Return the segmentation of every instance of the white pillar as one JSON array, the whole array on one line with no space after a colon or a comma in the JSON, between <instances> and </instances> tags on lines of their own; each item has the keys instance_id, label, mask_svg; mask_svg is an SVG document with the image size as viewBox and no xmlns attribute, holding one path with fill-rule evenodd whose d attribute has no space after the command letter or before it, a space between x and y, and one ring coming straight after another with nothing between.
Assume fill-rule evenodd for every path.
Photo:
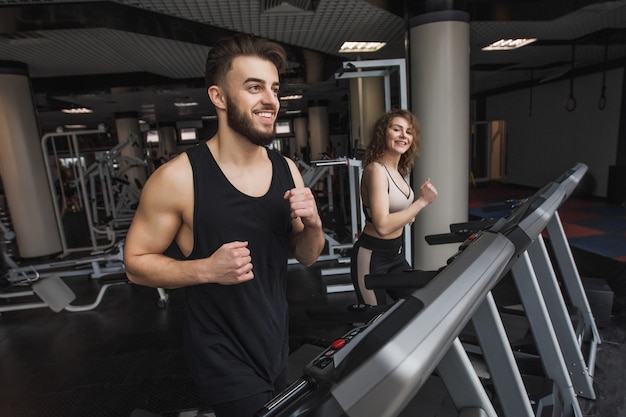
<instances>
[{"instance_id":1,"label":"white pillar","mask_svg":"<svg viewBox=\"0 0 626 417\"><path fill-rule=\"evenodd\" d=\"M365 149L372 139L373 127L376 121L387 109L385 109L385 90L383 77L373 77L356 78L350 79L350 103L351 125L351 140L359 139L359 147Z\"/></svg>"},{"instance_id":2,"label":"white pillar","mask_svg":"<svg viewBox=\"0 0 626 417\"><path fill-rule=\"evenodd\" d=\"M175 123L164 123L158 125L159 145L159 155L169 160L170 154L177 154L177 147L176 142L177 136L177 132Z\"/></svg>"},{"instance_id":3,"label":"white pillar","mask_svg":"<svg viewBox=\"0 0 626 417\"><path fill-rule=\"evenodd\" d=\"M321 154L326 152L329 144L329 121L327 103L315 103L314 105L308 107L310 140L311 152L310 154L311 160L317 160L321 158Z\"/></svg>"},{"instance_id":4,"label":"white pillar","mask_svg":"<svg viewBox=\"0 0 626 417\"><path fill-rule=\"evenodd\" d=\"M457 250L458 244L429 246L424 239L425 235L449 232L449 224L468 221L470 117L470 91L469 87L470 71L469 14L458 11L439 11L416 16L410 20L409 38L412 111L420 118L422 139L420 153L416 160L413 178L415 190L427 178L431 178L439 193L438 199L418 215L414 225L413 242L414 268L433 269L443 266L448 258Z\"/></svg>"},{"instance_id":5,"label":"white pillar","mask_svg":"<svg viewBox=\"0 0 626 417\"><path fill-rule=\"evenodd\" d=\"M0 170L9 212L16 237L16 244L21 258L34 258L56 254L62 251L62 243L55 216L53 196L49 186L39 131L27 67L23 64L3 62L4 66L0 70Z\"/></svg>"},{"instance_id":6,"label":"white pillar","mask_svg":"<svg viewBox=\"0 0 626 417\"><path fill-rule=\"evenodd\" d=\"M128 158L132 161L134 166L127 171L126 175L129 182L134 185L136 179L142 186L147 178L147 171L145 166L141 166L139 161L145 161L143 142L138 119L138 114L135 112L120 112L115 114L115 122L117 135L119 143L129 142L130 143L121 150L121 155Z\"/></svg>"}]
</instances>

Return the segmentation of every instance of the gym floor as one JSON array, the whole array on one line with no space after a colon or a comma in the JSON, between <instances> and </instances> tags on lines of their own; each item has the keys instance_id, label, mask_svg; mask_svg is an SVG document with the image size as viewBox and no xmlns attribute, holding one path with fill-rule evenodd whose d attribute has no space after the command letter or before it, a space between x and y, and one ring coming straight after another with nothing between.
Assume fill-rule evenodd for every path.
<instances>
[{"instance_id":1,"label":"gym floor","mask_svg":"<svg viewBox=\"0 0 626 417\"><path fill-rule=\"evenodd\" d=\"M182 353L182 290L170 291L167 306L159 308L157 290L129 284L121 284L110 287L98 309L78 313L55 313L47 308L8 312L0 315L0 417L126 417L139 415L140 409L166 417L194 417L201 413L211 415L197 394ZM573 252L582 275L604 278L615 292L615 300L609 323L599 329L603 341L598 347L594 379L597 397L595 401L581 399L581 408L585 417L602 417L626 415L626 397L623 392L626 380L626 313L624 285L626 274L622 260L574 247ZM348 325L321 323L308 319L306 308L328 305L347 305L354 302L353 293L326 294L319 271L330 264L321 262L310 268L294 265L290 266L288 293L291 315L291 349L296 352L301 346L326 346L349 329ZM82 276L65 279L78 296L74 304L92 303L100 284ZM299 369L291 369L291 377L299 377ZM621 243L626 254L626 237Z\"/></svg>"}]
</instances>

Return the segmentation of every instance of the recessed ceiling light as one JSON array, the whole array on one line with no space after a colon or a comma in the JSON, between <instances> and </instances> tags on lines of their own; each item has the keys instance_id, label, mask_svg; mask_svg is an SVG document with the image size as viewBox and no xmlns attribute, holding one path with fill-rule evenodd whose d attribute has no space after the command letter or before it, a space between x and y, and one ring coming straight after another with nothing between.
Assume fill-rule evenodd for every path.
<instances>
[{"instance_id":1,"label":"recessed ceiling light","mask_svg":"<svg viewBox=\"0 0 626 417\"><path fill-rule=\"evenodd\" d=\"M384 42L357 42L345 41L341 47L338 52L341 53L355 53L374 52L379 50L387 44Z\"/></svg>"},{"instance_id":2,"label":"recessed ceiling light","mask_svg":"<svg viewBox=\"0 0 626 417\"><path fill-rule=\"evenodd\" d=\"M280 96L280 100L295 100L302 99L303 95L301 94L292 94L294 95L289 95L281 97Z\"/></svg>"},{"instance_id":3,"label":"recessed ceiling light","mask_svg":"<svg viewBox=\"0 0 626 417\"><path fill-rule=\"evenodd\" d=\"M502 39L495 42L487 46L482 48L483 51L494 51L511 50L519 48L527 45L537 41L537 38L521 38L517 39Z\"/></svg>"},{"instance_id":4,"label":"recessed ceiling light","mask_svg":"<svg viewBox=\"0 0 626 417\"><path fill-rule=\"evenodd\" d=\"M177 107L188 107L197 106L200 104L196 102L176 102L173 104Z\"/></svg>"},{"instance_id":5,"label":"recessed ceiling light","mask_svg":"<svg viewBox=\"0 0 626 417\"><path fill-rule=\"evenodd\" d=\"M83 107L79 107L81 108L70 108L62 109L62 112L68 114L86 114L94 112L91 109Z\"/></svg>"}]
</instances>

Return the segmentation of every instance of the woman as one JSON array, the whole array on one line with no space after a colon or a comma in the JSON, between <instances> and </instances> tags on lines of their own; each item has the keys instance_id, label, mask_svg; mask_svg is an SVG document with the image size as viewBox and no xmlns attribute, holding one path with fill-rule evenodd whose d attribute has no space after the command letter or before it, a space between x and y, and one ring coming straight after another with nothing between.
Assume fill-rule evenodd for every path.
<instances>
[{"instance_id":1,"label":"woman","mask_svg":"<svg viewBox=\"0 0 626 417\"><path fill-rule=\"evenodd\" d=\"M351 263L351 274L357 297L359 303L371 305L386 304L386 296L384 292L376 292L365 287L364 277L371 273L399 272L411 268L406 259L403 249L403 233L405 225L412 224L420 211L436 199L437 191L428 178L420 187L418 199L414 199L414 193L405 178L410 172L419 149L420 129L418 119L408 110L393 110L380 117L375 124L372 141L368 145L363 163L363 173L361 185L361 195L365 217L365 225L361 235L353 247ZM398 293L389 292L392 298L397 298Z\"/></svg>"}]
</instances>

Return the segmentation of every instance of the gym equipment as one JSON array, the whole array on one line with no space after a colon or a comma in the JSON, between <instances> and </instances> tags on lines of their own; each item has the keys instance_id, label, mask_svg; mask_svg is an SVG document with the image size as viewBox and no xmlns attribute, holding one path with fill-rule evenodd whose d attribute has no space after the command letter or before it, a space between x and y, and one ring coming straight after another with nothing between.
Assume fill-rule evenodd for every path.
<instances>
[{"instance_id":1,"label":"gym equipment","mask_svg":"<svg viewBox=\"0 0 626 417\"><path fill-rule=\"evenodd\" d=\"M332 213L335 210L332 184L334 167L340 167L344 166L348 167L349 178L351 187L357 187L360 179L360 171L361 161L346 158L332 159L311 161L310 165L300 160L296 161L301 173L305 186L314 189L316 185L319 181L325 180L328 201L327 210ZM352 247L355 239L359 232L356 220L358 206L357 201L357 196L352 192L350 193L351 217L353 220L351 226L351 242L343 244L339 242L331 235L329 230L324 230L325 237L328 243L328 254L319 256L318 261L331 260L337 259L340 263L345 258L342 252ZM290 260L291 263L295 263L295 260Z\"/></svg>"},{"instance_id":2,"label":"gym equipment","mask_svg":"<svg viewBox=\"0 0 626 417\"><path fill-rule=\"evenodd\" d=\"M367 60L359 61L346 61L342 63L342 67L335 75L336 80L357 78L378 77L383 77L385 100L385 110L389 112L392 108L391 91L391 76L397 73L398 83L399 108L408 109L408 81L406 71L406 61L403 57L398 59ZM411 249L412 235L411 229L407 224L405 231L404 247L407 261L411 264L412 247ZM356 219L353 215L352 220L353 231L355 229L356 223ZM360 188L351 190L356 191L360 196ZM357 238L360 229L354 237ZM357 201L358 206L360 202L360 197ZM360 219L364 218L362 213Z\"/></svg>"},{"instance_id":3,"label":"gym equipment","mask_svg":"<svg viewBox=\"0 0 626 417\"><path fill-rule=\"evenodd\" d=\"M24 281L34 281L42 277L44 278L50 275L56 275L61 277L76 276L88 276L94 279L98 279L108 275L124 273L123 256L123 249L124 241L120 241L105 251L94 252L89 256L74 259L60 260L47 263L39 263L19 265L5 252L2 254L5 264L9 266L7 273L7 277L9 281L15 284Z\"/></svg>"},{"instance_id":4,"label":"gym equipment","mask_svg":"<svg viewBox=\"0 0 626 417\"><path fill-rule=\"evenodd\" d=\"M365 326L359 327L336 341L325 351L306 366L304 375L256 415L265 417L294 415L323 416L394 416L404 408L445 356L462 366L446 369L449 376L445 378L450 385L448 389L458 395L459 408L472 407L491 409L484 390L455 341L463 321L467 321L497 277L501 274L514 252L513 244L500 234L486 234L468 246L427 286L415 292L412 296L395 303L384 313ZM462 386L453 384L455 380L468 382ZM461 400L464 395L468 401Z\"/></svg>"},{"instance_id":5,"label":"gym equipment","mask_svg":"<svg viewBox=\"0 0 626 417\"><path fill-rule=\"evenodd\" d=\"M71 302L75 300L76 296L69 286L56 274L50 274L44 278L35 273L35 276L24 282L30 286L31 290L0 292L0 299L11 301L16 298L38 296L42 302L13 303L0 306L0 313L12 311L42 308L48 307L55 312L59 312L63 310L70 312L78 312L91 310L97 307L102 300L106 292L110 286L129 283L126 278L115 277L112 279L103 278L100 282L102 284L93 303L84 305L72 305Z\"/></svg>"},{"instance_id":6,"label":"gym equipment","mask_svg":"<svg viewBox=\"0 0 626 417\"><path fill-rule=\"evenodd\" d=\"M558 207L563 201L556 201L557 206L542 233L538 234L511 272L512 277L522 302L522 314L526 318L539 351L538 356L530 355L522 349L517 349L516 356L525 356L525 360L532 363L532 358L539 359L552 353L541 354L541 350L550 349L551 344L544 346L546 339L552 337L551 330L542 325L541 316L536 318L537 311L545 308L567 366L576 394L589 399L596 399L592 384L597 345L601 343L599 334L589 304L558 214ZM563 200L570 196L588 169L584 164L578 164L554 182L555 186L562 188L564 193ZM546 247L543 235L547 237L549 244L552 248L554 265ZM511 311L511 306L500 306L500 310L504 312ZM465 343L466 349L472 350L472 345ZM520 316L519 312L514 316L507 316L511 319ZM567 303L563 291L567 294ZM474 221L474 226L481 223ZM556 273L555 264L560 274ZM551 362L544 365L549 367Z\"/></svg>"},{"instance_id":7,"label":"gym equipment","mask_svg":"<svg viewBox=\"0 0 626 417\"><path fill-rule=\"evenodd\" d=\"M79 145L91 136L104 134L106 131L103 125L99 129L49 133L42 137L41 145L47 170L50 190L56 202L59 198L61 203L53 205L63 248L63 253L105 249L124 236L139 199L141 184L128 180L127 173L131 170L139 168L143 170L147 169L147 162L139 158L121 155L122 150L128 146L139 146L139 139L134 135L105 152L84 152ZM54 178L62 178L59 163L61 157L72 161L72 183L76 196L77 211L84 217L86 223L85 230L88 235L88 243L82 243L75 247L69 246L63 222L63 207L67 206L66 197L62 191L58 197ZM96 161L88 165L92 160Z\"/></svg>"},{"instance_id":8,"label":"gym equipment","mask_svg":"<svg viewBox=\"0 0 626 417\"><path fill-rule=\"evenodd\" d=\"M0 255L2 268L2 277L10 286L0 291L0 298L9 301L23 297L38 296L43 302L13 303L0 307L0 313L9 311L48 307L57 312L64 310L73 312L91 310L98 306L107 290L110 286L129 282L125 275L125 268L123 262L123 240L104 251L94 252L89 256L73 259L60 260L47 263L39 263L23 265L19 265L3 247ZM94 303L82 306L69 305L75 298L74 294L61 277L85 276L91 279L96 279L100 282L101 286ZM158 298L157 305L164 308L169 297L165 290L157 287ZM0 222L0 235L7 240L14 238L13 232ZM23 291L20 286L26 286L31 288Z\"/></svg>"},{"instance_id":9,"label":"gym equipment","mask_svg":"<svg viewBox=\"0 0 626 417\"><path fill-rule=\"evenodd\" d=\"M349 264L350 259L343 256L342 252L352 247L362 229L362 223L359 228L359 220L364 218L360 201L360 182L362 174L361 160L347 158L336 160L313 161L315 166L311 168L302 163L300 164L306 168L302 173L306 186L317 179L318 173L325 172L326 167L333 165L347 165L349 169L352 243L346 244L341 244L327 234L329 252L328 256L322 255L318 260L335 259L342 264ZM388 112L392 108L391 93L391 76L397 73L399 80L400 108L408 108L406 64L404 59L390 59L388 60L376 60L344 62L340 71L335 74L335 80L371 77L383 77L385 96L385 108ZM325 285L327 293L347 292L355 290L351 280L341 280L337 282L332 282ZM350 273L350 266L341 266L334 268L326 268L321 270L322 277L334 275L346 275ZM411 252L411 227L405 226L404 245L407 261L411 262L410 256Z\"/></svg>"},{"instance_id":10,"label":"gym equipment","mask_svg":"<svg viewBox=\"0 0 626 417\"><path fill-rule=\"evenodd\" d=\"M570 341L554 328L568 323L547 308L534 272L535 264L539 263L536 251L541 234L554 217L559 206L567 197L587 168L580 163L557 181L549 183L505 218L501 219L491 227L467 238L445 266L428 284L405 299L400 300L364 326L358 327L337 340L305 367L301 378L259 410L256 417L313 416L398 416L433 376L441 379L454 403L456 416L496 416L496 411L457 336L472 319L503 413L507 416L581 416L567 353L561 348ZM527 311L532 311L531 325L537 338L540 355L551 389L539 397L530 396L519 371L491 292L496 283L509 271L516 277L516 282L522 286L522 299ZM587 373L586 367L579 361L576 372ZM426 408L420 405L420 416ZM428 397L418 396L422 402Z\"/></svg>"},{"instance_id":11,"label":"gym equipment","mask_svg":"<svg viewBox=\"0 0 626 417\"><path fill-rule=\"evenodd\" d=\"M350 223L351 240L347 243L341 243L326 230L324 232L327 243L327 253L320 256L317 261L336 260L340 265L350 264L350 257L345 255L345 251L351 249L360 232L359 220L364 218L360 201L360 184L362 173L361 161L349 158L332 159L311 161L311 165L297 160L305 186L312 188L320 181L325 179L327 183L328 209L331 213L335 209L333 200L332 179L334 167L346 167L348 172L350 205ZM354 288L349 278L347 282L331 283L326 284L326 293L332 293L353 291ZM321 277L336 275L350 274L350 266L339 266L331 268L324 268L320 270ZM298 262L294 259L290 259L288 263L293 264Z\"/></svg>"},{"instance_id":12,"label":"gym equipment","mask_svg":"<svg viewBox=\"0 0 626 417\"><path fill-rule=\"evenodd\" d=\"M122 150L136 143L138 139L133 136L115 146L109 150L95 153L95 162L87 168L86 173L88 194L90 198L90 205L91 215L95 224L106 224L116 236L124 236L133 218L140 196L142 185L138 180L130 181L126 175L128 171L137 167L146 168L146 161L132 156L121 155Z\"/></svg>"},{"instance_id":13,"label":"gym equipment","mask_svg":"<svg viewBox=\"0 0 626 417\"><path fill-rule=\"evenodd\" d=\"M61 239L63 254L75 251L95 250L104 248L110 245L114 241L99 242L96 234L111 236L104 231L96 230L90 211L85 209L89 200L86 187L85 176L85 155L81 153L79 138L105 133L104 127L98 129L67 132L58 132L45 134L41 140L41 145L47 172L50 191L55 202L54 208L57 225ZM88 245L81 241L76 247L70 247L66 234L63 219L64 212L69 210L84 213L86 224L85 231L88 235ZM63 186L63 174L61 170L61 156L72 162L70 168L72 176L70 185L75 195L74 208L67 200Z\"/></svg>"},{"instance_id":14,"label":"gym equipment","mask_svg":"<svg viewBox=\"0 0 626 417\"><path fill-rule=\"evenodd\" d=\"M359 324L366 323L386 310L391 306L386 304L378 305L361 304L357 303L346 306L325 306L306 309L307 316L317 321L335 323L339 322L349 324ZM402 272L379 274L370 274L365 276L365 286L369 289L379 289L386 290L395 288L416 290L424 287L434 279L437 275L439 271L406 270Z\"/></svg>"},{"instance_id":15,"label":"gym equipment","mask_svg":"<svg viewBox=\"0 0 626 417\"><path fill-rule=\"evenodd\" d=\"M62 310L73 311L84 311L96 308L100 303L108 288L113 285L127 283L128 281L125 276L122 256L123 252L123 241L119 243L106 251L100 254L78 259L26 265L18 265L4 248L1 254L3 267L3 278L10 286L0 291L0 298L9 303L0 307L0 313L10 311L48 307L57 313ZM64 276L87 276L93 279L99 279L101 286L95 300L92 304L77 306L69 304L76 298L74 293L60 277ZM4 239L11 239L15 236L6 226L0 223L1 233ZM35 302L13 303L14 299L37 296L42 302Z\"/></svg>"}]
</instances>

